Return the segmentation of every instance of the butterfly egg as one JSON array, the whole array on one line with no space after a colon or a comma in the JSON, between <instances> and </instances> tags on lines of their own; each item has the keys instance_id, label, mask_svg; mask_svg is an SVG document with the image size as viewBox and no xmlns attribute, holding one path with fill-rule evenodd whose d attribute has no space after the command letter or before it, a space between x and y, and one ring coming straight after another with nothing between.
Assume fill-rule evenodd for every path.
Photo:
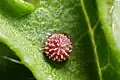
<instances>
[{"instance_id":1,"label":"butterfly egg","mask_svg":"<svg viewBox=\"0 0 120 80\"><path fill-rule=\"evenodd\" d=\"M45 43L44 49L44 53L50 58L54 61L59 62L65 61L69 56L72 51L72 43L69 37L66 35L62 33L54 33L48 37Z\"/></svg>"}]
</instances>

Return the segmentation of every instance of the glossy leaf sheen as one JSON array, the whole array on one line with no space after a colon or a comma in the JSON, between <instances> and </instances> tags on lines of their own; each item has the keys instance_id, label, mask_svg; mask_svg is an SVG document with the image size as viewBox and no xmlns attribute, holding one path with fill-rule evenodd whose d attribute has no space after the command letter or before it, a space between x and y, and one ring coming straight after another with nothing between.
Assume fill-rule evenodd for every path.
<instances>
[{"instance_id":1,"label":"glossy leaf sheen","mask_svg":"<svg viewBox=\"0 0 120 80\"><path fill-rule=\"evenodd\" d=\"M1 8L0 8L4 13L5 14L10 16L14 18L17 18L23 16L32 12L33 10L34 12L35 7L31 4L22 0L1 0L0 2Z\"/></svg>"}]
</instances>

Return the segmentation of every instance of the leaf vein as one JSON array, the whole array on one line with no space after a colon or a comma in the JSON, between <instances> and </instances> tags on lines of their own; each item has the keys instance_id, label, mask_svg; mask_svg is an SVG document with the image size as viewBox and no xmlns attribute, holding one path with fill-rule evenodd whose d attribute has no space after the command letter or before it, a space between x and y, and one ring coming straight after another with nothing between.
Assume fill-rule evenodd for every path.
<instances>
[{"instance_id":1,"label":"leaf vein","mask_svg":"<svg viewBox=\"0 0 120 80\"><path fill-rule=\"evenodd\" d=\"M87 11L85 7L84 0L80 0L82 8L86 21L88 25L88 31L89 29L88 33L89 31L89 35L91 39L92 45L94 47L93 51L94 49L94 54L96 63L98 68L99 79L102 80L102 75L100 67L99 60L97 52L97 47L95 43L94 35L94 31L91 26L90 20L88 16Z\"/></svg>"}]
</instances>

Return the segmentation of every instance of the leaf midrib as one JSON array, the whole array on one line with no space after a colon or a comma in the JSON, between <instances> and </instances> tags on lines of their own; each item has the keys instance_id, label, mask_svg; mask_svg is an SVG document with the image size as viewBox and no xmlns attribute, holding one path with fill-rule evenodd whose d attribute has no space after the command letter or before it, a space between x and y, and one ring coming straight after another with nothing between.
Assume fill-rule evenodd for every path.
<instances>
[{"instance_id":1,"label":"leaf midrib","mask_svg":"<svg viewBox=\"0 0 120 80\"><path fill-rule=\"evenodd\" d=\"M88 26L88 30L90 31L88 31L92 44L95 58L95 61L97 66L99 78L99 80L102 80L102 75L100 67L99 58L98 57L97 48L94 37L94 29L92 29L91 23L86 9L84 4L84 0L80 0L82 8L86 21L86 22Z\"/></svg>"}]
</instances>

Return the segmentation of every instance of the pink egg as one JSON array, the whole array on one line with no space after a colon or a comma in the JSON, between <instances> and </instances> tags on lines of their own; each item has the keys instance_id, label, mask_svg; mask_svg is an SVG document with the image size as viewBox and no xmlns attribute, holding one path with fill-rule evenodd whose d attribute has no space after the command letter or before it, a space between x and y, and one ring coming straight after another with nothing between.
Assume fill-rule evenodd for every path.
<instances>
[{"instance_id":1,"label":"pink egg","mask_svg":"<svg viewBox=\"0 0 120 80\"><path fill-rule=\"evenodd\" d=\"M52 33L54 34L50 35L45 43L44 52L46 55L54 61L59 62L65 61L70 55L70 54L72 51L72 43L70 39L66 34L60 33Z\"/></svg>"}]
</instances>

